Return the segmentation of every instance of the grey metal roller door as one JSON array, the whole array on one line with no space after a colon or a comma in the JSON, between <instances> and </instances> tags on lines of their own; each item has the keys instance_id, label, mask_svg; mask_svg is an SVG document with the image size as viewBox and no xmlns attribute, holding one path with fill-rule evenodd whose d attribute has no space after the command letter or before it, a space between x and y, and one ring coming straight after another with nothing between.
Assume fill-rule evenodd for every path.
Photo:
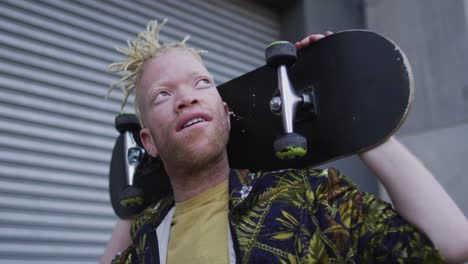
<instances>
[{"instance_id":1,"label":"grey metal roller door","mask_svg":"<svg viewBox=\"0 0 468 264\"><path fill-rule=\"evenodd\" d=\"M114 116L118 113L122 95L118 92L111 94L108 100L104 99L108 86L116 77L104 71L107 64L121 58L111 47L122 44L144 28L148 20L169 18L169 24L161 35L164 41L179 41L188 33L193 35L190 43L193 47L210 51L204 57L217 82L221 83L263 64L263 47L278 36L279 27L277 15L269 10L245 1L117 1L111 0L101 1L87 0L73 1L49 0L31 1L1 0L0 5L0 262L5 263L95 263L102 252L116 219L109 204L107 175L111 151L117 134L113 127Z\"/></svg>"}]
</instances>

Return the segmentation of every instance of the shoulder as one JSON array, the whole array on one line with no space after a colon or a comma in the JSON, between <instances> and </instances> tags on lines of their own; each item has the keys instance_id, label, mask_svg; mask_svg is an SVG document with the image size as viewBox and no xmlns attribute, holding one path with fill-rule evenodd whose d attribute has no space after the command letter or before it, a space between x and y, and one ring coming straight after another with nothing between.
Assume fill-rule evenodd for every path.
<instances>
[{"instance_id":1,"label":"shoulder","mask_svg":"<svg viewBox=\"0 0 468 264\"><path fill-rule=\"evenodd\" d=\"M309 167L296 169L298 168L266 172L257 172L253 179L253 187L252 191L253 195L266 198L271 198L285 204L292 204L300 208L306 208L313 213L323 210L328 211L338 208L344 213L357 218L360 212L362 204L362 196L356 185L335 168L319 169ZM322 215L319 212L318 216Z\"/></svg>"},{"instance_id":2,"label":"shoulder","mask_svg":"<svg viewBox=\"0 0 468 264\"><path fill-rule=\"evenodd\" d=\"M387 260L393 263L445 263L441 255L427 235L408 222L396 212L392 205L370 194L365 193L362 197L362 204L358 220L357 236L361 247L360 256L364 262L369 262L374 259Z\"/></svg>"},{"instance_id":3,"label":"shoulder","mask_svg":"<svg viewBox=\"0 0 468 264\"><path fill-rule=\"evenodd\" d=\"M263 178L264 181L275 184L279 187L282 186L286 186L294 188L304 188L317 194L317 198L331 200L339 198L345 195L356 195L360 193L356 185L340 171L334 168L321 169L310 167L306 167L304 168L296 168L280 170L276 171L264 172L259 175L259 178Z\"/></svg>"},{"instance_id":4,"label":"shoulder","mask_svg":"<svg viewBox=\"0 0 468 264\"><path fill-rule=\"evenodd\" d=\"M337 169L332 167L324 169L317 168L313 167L306 167L302 168L293 168L278 170L276 171L260 172L260 177L278 177L293 178L298 177L310 182L313 182L319 184L324 184L337 185L335 184L351 185L352 187L356 187L353 182Z\"/></svg>"}]
</instances>

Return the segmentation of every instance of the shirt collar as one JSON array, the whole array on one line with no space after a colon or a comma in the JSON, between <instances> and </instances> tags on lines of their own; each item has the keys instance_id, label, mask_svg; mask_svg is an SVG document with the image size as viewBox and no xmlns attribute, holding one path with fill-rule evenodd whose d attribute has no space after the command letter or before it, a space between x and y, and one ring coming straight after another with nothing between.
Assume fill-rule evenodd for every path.
<instances>
[{"instance_id":1,"label":"shirt collar","mask_svg":"<svg viewBox=\"0 0 468 264\"><path fill-rule=\"evenodd\" d=\"M247 170L241 170L231 169L230 172L229 179L230 209L233 209L242 205L243 205L249 196L258 179L258 173L253 173Z\"/></svg>"}]
</instances>

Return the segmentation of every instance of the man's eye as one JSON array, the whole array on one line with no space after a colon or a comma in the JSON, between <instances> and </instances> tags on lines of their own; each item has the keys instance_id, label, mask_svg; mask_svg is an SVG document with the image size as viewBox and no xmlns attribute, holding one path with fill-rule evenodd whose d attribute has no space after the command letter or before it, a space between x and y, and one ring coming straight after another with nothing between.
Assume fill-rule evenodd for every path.
<instances>
[{"instance_id":1,"label":"man's eye","mask_svg":"<svg viewBox=\"0 0 468 264\"><path fill-rule=\"evenodd\" d=\"M204 78L199 80L198 80L196 84L196 87L200 88L209 87L211 86L211 82L208 78Z\"/></svg>"},{"instance_id":2,"label":"man's eye","mask_svg":"<svg viewBox=\"0 0 468 264\"><path fill-rule=\"evenodd\" d=\"M157 103L161 102L162 101L166 98L170 96L170 94L169 93L165 91L162 91L158 93L155 97L154 102Z\"/></svg>"}]
</instances>

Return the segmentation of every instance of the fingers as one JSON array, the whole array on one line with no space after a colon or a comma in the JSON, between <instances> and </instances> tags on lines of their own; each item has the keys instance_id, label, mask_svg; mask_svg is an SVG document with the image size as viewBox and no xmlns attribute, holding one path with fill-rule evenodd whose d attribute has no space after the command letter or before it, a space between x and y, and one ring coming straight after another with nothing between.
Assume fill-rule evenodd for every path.
<instances>
[{"instance_id":1,"label":"fingers","mask_svg":"<svg viewBox=\"0 0 468 264\"><path fill-rule=\"evenodd\" d=\"M323 38L332 34L334 33L330 31L327 31L323 34L315 34L307 36L307 37L300 41L295 43L296 48L299 49L309 46L310 44L319 40Z\"/></svg>"},{"instance_id":2,"label":"fingers","mask_svg":"<svg viewBox=\"0 0 468 264\"><path fill-rule=\"evenodd\" d=\"M297 49L300 49L310 45L310 44L319 40L325 36L321 34L313 34L308 36L295 44Z\"/></svg>"}]
</instances>

